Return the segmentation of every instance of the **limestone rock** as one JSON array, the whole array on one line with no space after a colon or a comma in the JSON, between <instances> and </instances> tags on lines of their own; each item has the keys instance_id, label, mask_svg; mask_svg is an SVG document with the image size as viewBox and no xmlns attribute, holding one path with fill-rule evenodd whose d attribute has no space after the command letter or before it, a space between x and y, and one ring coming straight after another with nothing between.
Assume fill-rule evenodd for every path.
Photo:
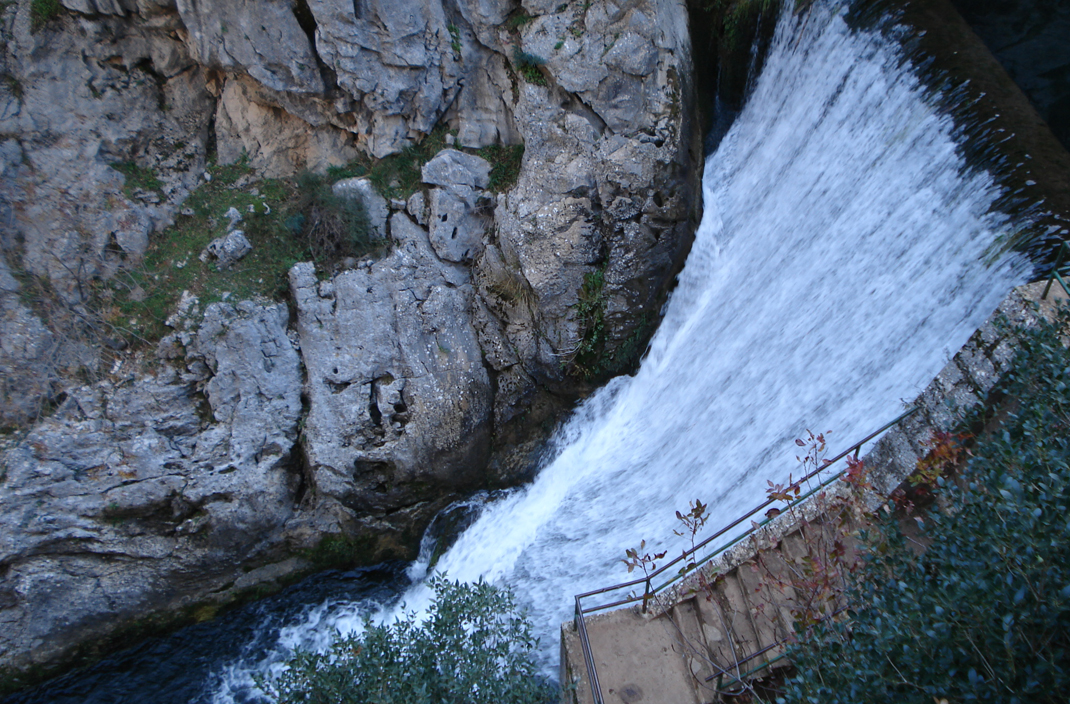
<instances>
[{"instance_id":1,"label":"limestone rock","mask_svg":"<svg viewBox=\"0 0 1070 704\"><path fill-rule=\"evenodd\" d=\"M332 185L332 191L338 197L359 199L363 204L366 210L370 225L378 238L385 238L387 234L387 223L389 212L387 201L377 192L369 179L365 178L349 178L338 181Z\"/></svg>"},{"instance_id":2,"label":"limestone rock","mask_svg":"<svg viewBox=\"0 0 1070 704\"><path fill-rule=\"evenodd\" d=\"M274 96L247 76L235 76L227 80L221 94L216 115L217 149L222 163L234 163L246 154L252 167L267 176L289 176L302 170L322 171L328 167L341 165L357 157L350 134L325 123L317 126L278 107Z\"/></svg>"},{"instance_id":3,"label":"limestone rock","mask_svg":"<svg viewBox=\"0 0 1070 704\"><path fill-rule=\"evenodd\" d=\"M428 225L428 217L427 200L423 191L416 191L409 198L406 205L406 209L416 222L422 226Z\"/></svg>"},{"instance_id":4,"label":"limestone rock","mask_svg":"<svg viewBox=\"0 0 1070 704\"><path fill-rule=\"evenodd\" d=\"M228 269L245 256L252 250L252 245L241 230L233 230L224 236L213 240L201 253L199 258L203 262L214 260L218 269L223 270Z\"/></svg>"},{"instance_id":5,"label":"limestone rock","mask_svg":"<svg viewBox=\"0 0 1070 704\"><path fill-rule=\"evenodd\" d=\"M61 4L68 9L85 14L123 15L136 10L136 4L128 0L124 3L119 0L61 0Z\"/></svg>"},{"instance_id":6,"label":"limestone rock","mask_svg":"<svg viewBox=\"0 0 1070 704\"><path fill-rule=\"evenodd\" d=\"M688 248L698 203L698 164L691 155L701 153L690 104L691 53L683 2L642 0L622 5L604 1L566 7L530 0L523 5L535 18L520 29L521 50L543 58L550 86L519 83L513 113L526 147L518 185L500 198L495 210L495 243L486 247L474 266L477 286L519 361L498 373L495 401L496 432L548 389L569 395L577 382L563 374L588 331L577 314L579 295L587 275L601 273L604 322L597 374L606 375L626 369L626 341L645 335L656 320L665 289Z\"/></svg>"},{"instance_id":7,"label":"limestone rock","mask_svg":"<svg viewBox=\"0 0 1070 704\"><path fill-rule=\"evenodd\" d=\"M422 178L425 183L442 186L466 186L472 188L486 189L489 184L491 165L480 157L453 149L444 149L422 166L421 173Z\"/></svg>"},{"instance_id":8,"label":"limestone rock","mask_svg":"<svg viewBox=\"0 0 1070 704\"><path fill-rule=\"evenodd\" d=\"M439 258L453 262L468 262L476 258L481 250L483 237L491 221L487 206L490 199L466 185L450 188L434 188L430 194L430 241Z\"/></svg>"},{"instance_id":9,"label":"limestone rock","mask_svg":"<svg viewBox=\"0 0 1070 704\"><path fill-rule=\"evenodd\" d=\"M19 426L35 418L49 402L55 400L62 391L64 371L69 366L76 366L95 357L95 352L81 347L75 340L66 340L49 330L42 322L20 299L20 284L11 274L5 258L0 254L0 425Z\"/></svg>"},{"instance_id":10,"label":"limestone rock","mask_svg":"<svg viewBox=\"0 0 1070 704\"><path fill-rule=\"evenodd\" d=\"M155 230L170 221L176 202L185 196L202 172L212 106L202 72L196 69L181 43L170 36L177 28L166 15L155 26L133 25L126 18L103 14L91 19L62 17L34 34L27 23L0 24L9 52L6 71L20 87L20 95L11 97L0 110L0 132L18 136L19 161L6 170L2 185L4 201L13 205L9 222L25 245L19 267L47 278L62 296L78 288L77 278L109 277L126 261L137 262ZM129 198L124 176L112 166L127 163L159 179L159 192L141 190L139 197ZM171 76L154 72L153 60L169 55Z\"/></svg>"},{"instance_id":11,"label":"limestone rock","mask_svg":"<svg viewBox=\"0 0 1070 704\"><path fill-rule=\"evenodd\" d=\"M301 93L321 93L325 90L317 68L316 58L308 37L297 21L290 0L177 0L177 7L188 34L187 42L192 56L204 67L231 70L241 69L269 89Z\"/></svg>"},{"instance_id":12,"label":"limestone rock","mask_svg":"<svg viewBox=\"0 0 1070 704\"><path fill-rule=\"evenodd\" d=\"M212 304L198 333L185 335L187 379L158 376L75 388L54 415L38 424L21 443L0 457L6 479L0 487L0 561L9 566L0 578L0 622L0 666L17 668L60 661L81 643L108 635L116 628L156 614L166 614L226 589L243 576L242 565L259 566L280 552L281 527L292 514L301 479L291 460L300 412L300 361L286 334L287 306Z\"/></svg>"},{"instance_id":13,"label":"limestone rock","mask_svg":"<svg viewBox=\"0 0 1070 704\"><path fill-rule=\"evenodd\" d=\"M318 282L312 264L297 264L290 272L291 291L298 310L297 327L308 379L306 392L310 405L303 435L306 457L317 496L330 497L352 515L382 515L408 505L479 484L489 448L492 390L469 314L473 292L465 269L438 260L432 251L426 233L401 212L391 217L391 232L397 246L389 256L367 267L343 272L327 282Z\"/></svg>"}]
</instances>

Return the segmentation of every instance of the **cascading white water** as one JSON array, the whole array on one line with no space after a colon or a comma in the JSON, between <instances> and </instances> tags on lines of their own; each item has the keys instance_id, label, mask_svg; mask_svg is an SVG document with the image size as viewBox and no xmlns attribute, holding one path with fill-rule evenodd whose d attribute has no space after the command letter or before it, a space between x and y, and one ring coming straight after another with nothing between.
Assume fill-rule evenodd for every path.
<instances>
[{"instance_id":1,"label":"cascading white water","mask_svg":"<svg viewBox=\"0 0 1070 704\"><path fill-rule=\"evenodd\" d=\"M697 497L708 503L718 526L762 500L766 480L782 481L797 469L793 439L807 428L828 431L832 451L844 447L895 416L924 387L1014 285L1024 282L1031 265L1011 254L985 266L985 252L1009 226L1006 217L988 212L998 190L987 173L971 173L956 152L951 121L930 108L914 75L900 67L900 49L880 34L848 30L841 5L818 1L800 18L785 11L750 99L715 154L708 159L704 177L705 214L679 284L646 360L635 377L617 379L584 403L556 438L557 455L529 486L489 506L437 565L452 578L502 580L518 593L541 632L548 673L556 667L558 623L570 618L573 594L625 580L624 551L643 540L669 546L676 512ZM287 643L314 643L360 623L360 609L342 604L316 610L314 619L287 631ZM416 609L428 595L418 586L403 598Z\"/></svg>"}]
</instances>

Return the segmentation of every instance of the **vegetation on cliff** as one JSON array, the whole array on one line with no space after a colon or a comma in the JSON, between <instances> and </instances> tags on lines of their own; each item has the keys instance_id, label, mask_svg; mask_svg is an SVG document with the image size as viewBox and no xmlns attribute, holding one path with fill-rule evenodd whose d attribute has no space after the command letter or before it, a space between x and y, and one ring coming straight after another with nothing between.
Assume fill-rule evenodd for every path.
<instances>
[{"instance_id":1,"label":"vegetation on cliff","mask_svg":"<svg viewBox=\"0 0 1070 704\"><path fill-rule=\"evenodd\" d=\"M960 701L1065 702L1070 691L1070 540L1070 353L1059 336L1070 320L1065 309L1058 321L1027 332L1014 371L1003 380L1004 417L989 421L989 428L972 449L972 457L955 479L937 477L935 491L938 509L915 517L922 529L917 540L905 538L894 515L877 521L871 530L867 564L849 594L855 607L848 620L818 624L790 652L798 672L787 683L782 702L915 702L922 704Z\"/></svg>"}]
</instances>

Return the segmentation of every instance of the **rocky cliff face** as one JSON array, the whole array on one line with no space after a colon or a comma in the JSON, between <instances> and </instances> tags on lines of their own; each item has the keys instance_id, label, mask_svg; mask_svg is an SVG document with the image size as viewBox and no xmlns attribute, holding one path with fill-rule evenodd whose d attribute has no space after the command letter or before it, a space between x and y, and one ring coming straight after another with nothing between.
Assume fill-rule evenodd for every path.
<instances>
[{"instance_id":1,"label":"rocky cliff face","mask_svg":"<svg viewBox=\"0 0 1070 704\"><path fill-rule=\"evenodd\" d=\"M469 490L515 482L530 472L544 431L592 384L633 364L654 324L670 280L686 252L696 210L700 140L692 126L691 65L686 9L680 0L599 0L587 3L493 0L297 0L68 0L54 17L29 0L2 9L3 62L0 86L0 204L4 221L0 266L0 417L8 427L0 469L0 667L16 672L69 662L142 625L209 616L216 607L327 564L407 556L434 512ZM391 243L387 252L327 273L306 262L290 269L288 300L201 304L187 295L159 345L135 344L90 305L104 283L129 275L155 243L166 241L188 195L205 181L208 160L248 163L258 176L279 176L398 153L445 123L458 146L525 145L518 181L502 193L490 187L491 165L464 149L442 151L422 167L422 186L406 200L369 195L368 181L338 187L368 199L375 231Z\"/></svg>"}]
</instances>

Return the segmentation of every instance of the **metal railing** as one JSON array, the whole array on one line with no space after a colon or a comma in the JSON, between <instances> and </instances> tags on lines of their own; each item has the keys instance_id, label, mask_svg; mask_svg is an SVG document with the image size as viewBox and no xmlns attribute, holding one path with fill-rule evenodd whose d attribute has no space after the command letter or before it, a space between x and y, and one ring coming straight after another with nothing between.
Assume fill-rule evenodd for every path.
<instances>
[{"instance_id":1,"label":"metal railing","mask_svg":"<svg viewBox=\"0 0 1070 704\"><path fill-rule=\"evenodd\" d=\"M770 515L758 522L753 521L750 528L697 560L692 559L713 542L746 521L776 504L781 504L786 509L798 506L842 476L846 467L823 479L814 487L791 501L771 498L730 523L679 556L641 578L577 595L575 599L575 621L595 704L604 704L598 679L597 670L586 627L585 615L640 602L645 614L648 603L658 593L684 578L775 520L776 515ZM832 465L852 454L857 459L862 446L917 411L919 407L914 406L839 454L823 463L820 467L792 483L786 490L791 491L827 472ZM595 596L632 588L643 585L643 595L637 595L633 592L624 598L608 603L585 608L582 601ZM652 586L654 580L685 560L691 560L685 569L678 569L674 575L656 586ZM783 643L776 643L743 659L737 665L750 660Z\"/></svg>"},{"instance_id":2,"label":"metal railing","mask_svg":"<svg viewBox=\"0 0 1070 704\"><path fill-rule=\"evenodd\" d=\"M1046 299L1053 282L1057 280L1069 298L1070 296L1070 288L1065 280L1059 271L1059 267L1063 263L1068 247L1067 241L1063 241L1058 252L1050 277L1042 295L1042 299Z\"/></svg>"}]
</instances>

